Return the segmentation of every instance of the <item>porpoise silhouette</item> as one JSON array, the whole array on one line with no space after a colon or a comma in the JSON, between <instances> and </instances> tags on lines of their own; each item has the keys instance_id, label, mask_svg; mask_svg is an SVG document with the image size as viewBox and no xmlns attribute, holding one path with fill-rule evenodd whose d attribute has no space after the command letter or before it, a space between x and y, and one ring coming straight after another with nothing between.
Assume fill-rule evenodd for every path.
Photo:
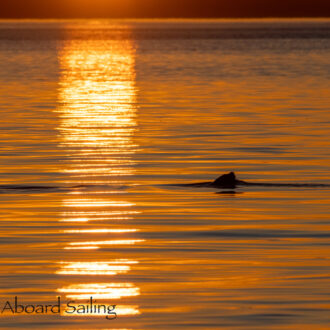
<instances>
[{"instance_id":1,"label":"porpoise silhouette","mask_svg":"<svg viewBox=\"0 0 330 330\"><path fill-rule=\"evenodd\" d=\"M179 186L201 187L222 188L228 188L232 189L238 186L253 186L286 187L330 187L330 184L323 184L301 183L257 183L247 182L242 180L238 180L234 172L229 172L231 173L224 174L219 177L215 180L210 182L204 182L188 184L183 184Z\"/></svg>"},{"instance_id":2,"label":"porpoise silhouette","mask_svg":"<svg viewBox=\"0 0 330 330\"><path fill-rule=\"evenodd\" d=\"M222 175L212 182L212 185L216 187L218 186L221 187L234 187L237 185L242 185L246 184L246 182L239 180L236 179L236 176L234 172L230 172L230 173Z\"/></svg>"},{"instance_id":3,"label":"porpoise silhouette","mask_svg":"<svg viewBox=\"0 0 330 330\"><path fill-rule=\"evenodd\" d=\"M170 184L170 186L193 187L204 187L215 188L234 189L240 186L254 186L277 187L308 187L312 188L325 187L330 188L330 184L306 183L269 183L249 182L237 179L234 172L230 172L222 175L213 181L196 183L184 184ZM69 187L65 187L30 185L0 185L0 193L5 193L9 191L20 192L39 192L43 191L48 192L60 192L75 191L78 189L87 189L95 187L94 185L81 185ZM118 189L123 187L119 186Z\"/></svg>"}]
</instances>

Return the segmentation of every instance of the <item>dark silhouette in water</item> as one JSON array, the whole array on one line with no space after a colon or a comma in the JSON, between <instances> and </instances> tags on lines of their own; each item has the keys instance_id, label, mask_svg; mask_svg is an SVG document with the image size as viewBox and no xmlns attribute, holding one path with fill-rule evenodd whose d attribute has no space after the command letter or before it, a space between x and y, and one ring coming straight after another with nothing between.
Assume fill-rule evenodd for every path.
<instances>
[{"instance_id":1,"label":"dark silhouette in water","mask_svg":"<svg viewBox=\"0 0 330 330\"><path fill-rule=\"evenodd\" d=\"M30 185L2 185L1 184L0 189L9 190L45 190L58 189L58 187L48 186L40 186L34 185L36 186Z\"/></svg>"},{"instance_id":2,"label":"dark silhouette in water","mask_svg":"<svg viewBox=\"0 0 330 330\"><path fill-rule=\"evenodd\" d=\"M246 182L235 179L237 178L234 172L230 172L230 173L222 175L214 181L213 181L212 185L222 187L234 187L239 184L243 184Z\"/></svg>"},{"instance_id":3,"label":"dark silhouette in water","mask_svg":"<svg viewBox=\"0 0 330 330\"><path fill-rule=\"evenodd\" d=\"M230 173L222 175L215 180L211 182L205 182L189 184L183 184L179 186L199 187L222 188L228 188L232 189L238 186L258 186L281 187L330 187L330 184L319 184L297 183L255 183L247 182L242 180L238 180L234 172L230 172Z\"/></svg>"},{"instance_id":4,"label":"dark silhouette in water","mask_svg":"<svg viewBox=\"0 0 330 330\"><path fill-rule=\"evenodd\" d=\"M326 187L330 188L330 184L297 183L259 183L247 182L242 180L238 180L234 172L230 172L230 173L222 175L213 181L188 184L172 184L169 186L194 187L202 187L232 189L232 191L225 191L222 193L236 193L233 189L239 186L254 186L277 187L304 187L309 188ZM45 186L21 185L0 185L0 193L5 193L10 191L17 192L43 192L41 191L50 192L63 192L79 190L89 190L100 186L90 185L79 185L68 187ZM122 189L129 188L126 186L115 186L116 189ZM107 186L102 186L103 188L107 187L110 188L110 187L114 188L114 186Z\"/></svg>"},{"instance_id":5,"label":"dark silhouette in water","mask_svg":"<svg viewBox=\"0 0 330 330\"><path fill-rule=\"evenodd\" d=\"M127 186L121 185L94 185L87 185L65 186L49 186L43 185L45 186L37 185L19 185L15 184L13 185L0 185L0 193L6 193L10 192L15 193L27 193L32 192L30 193L49 192L68 192L85 190L90 191L101 188L108 188L121 190L127 188Z\"/></svg>"}]
</instances>

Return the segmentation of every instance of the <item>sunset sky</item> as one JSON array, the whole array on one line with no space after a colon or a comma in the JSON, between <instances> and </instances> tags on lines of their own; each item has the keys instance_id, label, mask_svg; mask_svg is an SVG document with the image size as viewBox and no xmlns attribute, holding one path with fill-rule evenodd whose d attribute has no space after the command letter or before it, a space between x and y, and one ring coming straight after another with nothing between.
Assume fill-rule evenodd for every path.
<instances>
[{"instance_id":1,"label":"sunset sky","mask_svg":"<svg viewBox=\"0 0 330 330\"><path fill-rule=\"evenodd\" d=\"M0 18L78 18L93 17L116 18L137 18L170 17L330 17L330 1L324 0L287 0L283 1L275 0L45 0L1 0L0 9Z\"/></svg>"}]
</instances>

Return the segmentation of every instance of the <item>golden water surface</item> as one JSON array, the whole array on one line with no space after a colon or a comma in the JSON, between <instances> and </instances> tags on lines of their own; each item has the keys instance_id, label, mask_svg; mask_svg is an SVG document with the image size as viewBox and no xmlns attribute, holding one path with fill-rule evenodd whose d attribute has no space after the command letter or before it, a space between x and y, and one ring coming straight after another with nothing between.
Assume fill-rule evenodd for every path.
<instances>
[{"instance_id":1,"label":"golden water surface","mask_svg":"<svg viewBox=\"0 0 330 330\"><path fill-rule=\"evenodd\" d=\"M212 180L227 171L235 171L241 179L256 182L288 182L329 183L329 95L330 50L327 37L301 38L302 29L330 29L328 21L297 22L289 26L291 38L257 34L267 28L282 32L282 22L120 22L56 22L1 22L0 28L1 156L0 170L1 270L0 314L6 301L13 303L16 295L20 304L54 304L61 296L61 312L57 314L12 314L8 311L0 315L0 328L77 329L304 329L327 329L330 321L330 303L329 188L269 187L258 186L229 189L191 188L170 185ZM65 307L70 300L75 307L89 304L91 296L97 305L116 306L117 319L108 321L106 311L66 314ZM250 37L237 37L237 31L250 31ZM48 186L53 188L44 190L35 186Z\"/></svg>"}]
</instances>

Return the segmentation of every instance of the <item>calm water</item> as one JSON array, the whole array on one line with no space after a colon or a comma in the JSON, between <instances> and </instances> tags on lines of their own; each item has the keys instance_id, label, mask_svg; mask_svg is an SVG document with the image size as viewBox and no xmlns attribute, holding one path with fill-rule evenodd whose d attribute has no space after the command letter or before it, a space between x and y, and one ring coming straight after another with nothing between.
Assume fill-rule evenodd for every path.
<instances>
[{"instance_id":1,"label":"calm water","mask_svg":"<svg viewBox=\"0 0 330 330\"><path fill-rule=\"evenodd\" d=\"M329 183L330 145L330 21L138 21L59 21L29 22L1 21L0 26L0 121L1 279L0 308L16 295L22 304L56 304L56 296L61 296L62 315L1 315L0 328L142 330L149 329L330 329L330 245L329 188L241 187L235 191L169 186L174 183L187 183L211 180L233 169L241 179L256 182L286 182ZM99 303L116 305L117 319L109 322L104 315L84 314L70 316L63 311L67 301L74 300L76 305L86 304L91 295ZM54 186L51 190L33 189L4 189L5 185Z\"/></svg>"}]
</instances>

